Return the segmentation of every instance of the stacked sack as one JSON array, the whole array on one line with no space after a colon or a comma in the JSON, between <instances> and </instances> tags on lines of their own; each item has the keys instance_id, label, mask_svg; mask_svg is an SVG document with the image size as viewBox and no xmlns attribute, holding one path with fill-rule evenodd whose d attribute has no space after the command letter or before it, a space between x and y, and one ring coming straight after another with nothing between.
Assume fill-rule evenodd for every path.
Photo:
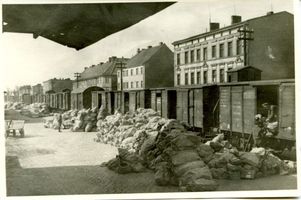
<instances>
[{"instance_id":1,"label":"stacked sack","mask_svg":"<svg viewBox=\"0 0 301 200\"><path fill-rule=\"evenodd\" d=\"M83 109L77 112L77 115L73 117L74 123L73 128L72 126L71 131L76 132L80 131L91 132L95 127L96 129L97 117L98 112L97 108L92 108L94 109Z\"/></svg>"},{"instance_id":2,"label":"stacked sack","mask_svg":"<svg viewBox=\"0 0 301 200\"><path fill-rule=\"evenodd\" d=\"M103 120L98 122L98 131L96 141L112 145L120 148L127 152L126 154L119 151L119 155L114 159L104 165L118 173L141 172L132 166L144 166L155 171L155 180L158 185L172 185L179 186L182 191L207 191L216 190L218 186L214 179L238 179L243 178L250 179L264 175L270 175L273 168L275 173L281 173L281 169L288 173L292 173L296 169L294 163L281 160L268 151L262 152L255 149L251 152L240 152L227 141L224 138L223 134L218 135L210 141L205 144L201 142L201 138L194 132L189 131L187 124L178 121L173 119L165 119L160 117L157 112L150 109L138 109L133 115L127 114L123 115L117 112L113 115L108 116Z\"/></svg>"}]
</instances>

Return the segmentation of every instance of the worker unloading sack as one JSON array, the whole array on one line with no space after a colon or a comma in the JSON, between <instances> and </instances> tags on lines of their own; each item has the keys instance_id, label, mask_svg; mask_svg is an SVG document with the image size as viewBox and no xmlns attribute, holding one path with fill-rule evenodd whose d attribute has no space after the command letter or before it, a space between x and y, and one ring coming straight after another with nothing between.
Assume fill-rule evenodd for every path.
<instances>
[{"instance_id":1,"label":"worker unloading sack","mask_svg":"<svg viewBox=\"0 0 301 200\"><path fill-rule=\"evenodd\" d=\"M268 137L272 137L276 135L277 135L278 121L277 110L277 106L275 105L271 105L268 103L263 103L262 106L261 112L255 116L255 123L260 129L260 130L255 136L254 141L256 146L262 146L262 145L264 138Z\"/></svg>"}]
</instances>

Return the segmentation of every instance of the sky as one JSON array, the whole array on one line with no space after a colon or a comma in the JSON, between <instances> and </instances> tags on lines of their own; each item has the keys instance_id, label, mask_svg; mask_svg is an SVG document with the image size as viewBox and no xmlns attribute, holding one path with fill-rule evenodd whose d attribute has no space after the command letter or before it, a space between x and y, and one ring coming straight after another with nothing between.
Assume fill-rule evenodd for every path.
<instances>
[{"instance_id":1,"label":"sky","mask_svg":"<svg viewBox=\"0 0 301 200\"><path fill-rule=\"evenodd\" d=\"M172 42L178 40L208 31L210 15L212 22L219 22L221 27L230 25L231 21L231 15L241 15L243 20L264 15L272 9L274 12L287 11L294 14L293 4L293 0L196 0L194 1L181 1L150 17L145 19L134 25L128 28L111 35L81 50L77 51L41 37L33 39L32 34L12 33L2 33L2 65L4 89L12 89L18 86L27 84L34 85L53 78L73 78L75 72L82 72L84 68L102 62L106 62L110 56L127 57L132 57L136 52L137 48L145 48L149 45L155 46L162 42L168 45L173 51Z\"/></svg>"}]
</instances>

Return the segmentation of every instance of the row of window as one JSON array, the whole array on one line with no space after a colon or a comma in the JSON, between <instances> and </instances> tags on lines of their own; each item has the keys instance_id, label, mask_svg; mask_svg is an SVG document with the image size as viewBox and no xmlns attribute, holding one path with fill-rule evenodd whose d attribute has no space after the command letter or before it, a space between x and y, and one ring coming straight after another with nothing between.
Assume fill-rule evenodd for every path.
<instances>
[{"instance_id":1,"label":"row of window","mask_svg":"<svg viewBox=\"0 0 301 200\"><path fill-rule=\"evenodd\" d=\"M190 72L190 85L199 84L201 84L201 72L199 71L197 72L196 73L196 78L195 76L195 72ZM223 82L227 81L225 79L225 71L224 69L220 69L219 72L219 82L223 83ZM212 83L217 83L217 70L215 69L213 69L211 74L212 78L211 76ZM208 71L204 71L203 74L203 84L209 83L208 82ZM189 80L188 73L187 71L184 75L184 85L189 85ZM177 85L181 85L181 74L177 74ZM229 71L232 68L228 68Z\"/></svg>"},{"instance_id":2,"label":"row of window","mask_svg":"<svg viewBox=\"0 0 301 200\"><path fill-rule=\"evenodd\" d=\"M142 67L138 67L138 68L127 69L123 70L123 77L125 77L129 76L129 73L132 77L132 75L136 75L143 74L143 69ZM118 71L117 76L120 77L120 71Z\"/></svg>"},{"instance_id":3,"label":"row of window","mask_svg":"<svg viewBox=\"0 0 301 200\"><path fill-rule=\"evenodd\" d=\"M228 41L230 42L217 44L211 46L211 58L222 58L234 56L233 41ZM193 63L199 61L209 60L208 59L208 47L203 47L202 50L202 58L201 55L201 48L195 50L195 49L189 51L185 51L184 54L184 64ZM236 42L236 55L240 55L242 53L241 48L242 47L241 42L242 41L238 40ZM181 53L177 53L176 56L176 64L179 65L183 63L183 61L181 59ZM227 44L227 50L226 52L225 49L225 44ZM217 46L218 48L218 56L217 53Z\"/></svg>"},{"instance_id":4,"label":"row of window","mask_svg":"<svg viewBox=\"0 0 301 200\"><path fill-rule=\"evenodd\" d=\"M143 88L143 81L138 82L140 81L133 81L131 82L123 82L123 89L136 88ZM120 88L120 83L118 83L118 88ZM140 86L139 84L140 82Z\"/></svg>"}]
</instances>

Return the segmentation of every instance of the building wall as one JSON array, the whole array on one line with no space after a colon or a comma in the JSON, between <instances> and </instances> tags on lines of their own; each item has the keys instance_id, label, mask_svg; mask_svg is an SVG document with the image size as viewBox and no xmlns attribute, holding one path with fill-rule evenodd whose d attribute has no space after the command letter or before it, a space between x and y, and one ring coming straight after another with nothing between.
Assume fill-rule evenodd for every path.
<instances>
[{"instance_id":1,"label":"building wall","mask_svg":"<svg viewBox=\"0 0 301 200\"><path fill-rule=\"evenodd\" d=\"M145 68L145 85L144 89L154 88L165 87L170 87L174 86L174 81L173 77L174 71L173 57L173 53L165 44L161 44L163 45L156 54L152 56L150 60L146 63Z\"/></svg>"},{"instance_id":2,"label":"building wall","mask_svg":"<svg viewBox=\"0 0 301 200\"><path fill-rule=\"evenodd\" d=\"M271 79L275 79L294 78L294 20L293 15L286 12L277 13L264 17L249 21L249 27L254 30L253 36L254 40L249 42L249 64L263 71L261 75L263 80Z\"/></svg>"},{"instance_id":3,"label":"building wall","mask_svg":"<svg viewBox=\"0 0 301 200\"><path fill-rule=\"evenodd\" d=\"M252 37L255 39L247 42L247 64L262 70L262 79L273 79L294 78L294 43L293 16L285 11L267 16L258 17L239 24L233 25L227 28L216 31L183 41L179 44L175 44L174 53L175 72L174 75L175 85L188 85L210 83L220 82L224 81L227 82L227 70L243 65L244 59L243 42L238 40L239 34L238 29L245 25L250 29L254 30ZM224 55L223 59L220 54L220 44L224 44ZM232 54L229 54L228 50L230 46L228 42L232 42ZM215 47L215 57L212 56L212 51L214 45ZM205 47L207 50L207 59L204 57ZM207 73L207 81L204 81L204 74ZM224 74L221 78L221 71L222 69ZM198 73L200 79L198 82ZM195 58L192 61L191 57ZM198 50L200 56L198 56ZM185 62L185 57L187 58ZM214 70L216 70L214 75Z\"/></svg>"},{"instance_id":4,"label":"building wall","mask_svg":"<svg viewBox=\"0 0 301 200\"><path fill-rule=\"evenodd\" d=\"M227 71L243 64L243 50L242 42L238 40L239 35L238 30L243 25L240 25L223 31L195 39L192 41L183 43L175 46L174 52L174 58L175 68L174 79L175 85L192 85L209 83L222 82L227 82ZM222 53L221 46L223 44L223 55L219 55ZM207 72L207 77L205 80L204 75ZM178 76L180 76L180 83L178 83ZM231 49L229 43L232 42L232 47ZM213 53L213 48L215 48L215 53ZM187 56L185 61L185 51ZM222 75L221 70L225 71ZM231 50L233 51L228 51L228 47ZM215 69L215 75L213 72Z\"/></svg>"},{"instance_id":5,"label":"building wall","mask_svg":"<svg viewBox=\"0 0 301 200\"><path fill-rule=\"evenodd\" d=\"M138 67L134 67L128 68L123 70L123 89L126 90L132 90L143 89L145 85L144 84L145 67L143 66L136 66ZM117 89L120 90L121 75L119 71L118 70L117 80L118 84Z\"/></svg>"},{"instance_id":6,"label":"building wall","mask_svg":"<svg viewBox=\"0 0 301 200\"><path fill-rule=\"evenodd\" d=\"M73 90L78 89L76 88L84 90L90 87L92 87L97 86L106 90L112 90L112 77L106 76L108 77L100 77L84 80L79 80L77 84L77 81L73 81Z\"/></svg>"}]
</instances>

